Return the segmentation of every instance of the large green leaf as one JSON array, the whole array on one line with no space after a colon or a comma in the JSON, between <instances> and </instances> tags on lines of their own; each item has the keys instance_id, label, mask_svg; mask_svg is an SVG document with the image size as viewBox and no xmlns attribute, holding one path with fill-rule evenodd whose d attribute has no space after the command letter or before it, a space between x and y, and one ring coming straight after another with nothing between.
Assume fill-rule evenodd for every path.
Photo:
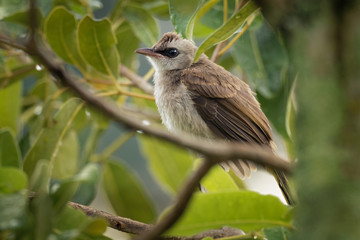
<instances>
[{"instance_id":1,"label":"large green leaf","mask_svg":"<svg viewBox=\"0 0 360 240\"><path fill-rule=\"evenodd\" d=\"M264 96L268 98L273 97L281 88L288 74L289 60L284 46L276 33L262 16L258 16L256 20L256 27L249 29L235 44L232 53L235 59L239 64L245 73L251 84L255 87L256 91L261 93Z\"/></svg>"},{"instance_id":2,"label":"large green leaf","mask_svg":"<svg viewBox=\"0 0 360 240\"><path fill-rule=\"evenodd\" d=\"M22 218L24 215L26 207L27 197L24 193L15 193L13 194L0 194L0 232L3 230L7 230L19 227L21 224L23 220Z\"/></svg>"},{"instance_id":3,"label":"large green leaf","mask_svg":"<svg viewBox=\"0 0 360 240\"><path fill-rule=\"evenodd\" d=\"M291 233L289 230L289 229L282 227L275 227L277 228L272 228L264 229L264 233L265 235L267 240L285 240L292 239L291 237Z\"/></svg>"},{"instance_id":4,"label":"large green leaf","mask_svg":"<svg viewBox=\"0 0 360 240\"><path fill-rule=\"evenodd\" d=\"M61 147L66 136L66 134L69 130L72 122L82 107L82 105L79 99L71 99L64 103L63 105L49 124L47 128L42 129L37 139L34 144L25 157L23 167L26 173L31 176L33 172L37 162L42 159L50 160L49 168L53 169L55 158L58 154Z\"/></svg>"},{"instance_id":5,"label":"large green leaf","mask_svg":"<svg viewBox=\"0 0 360 240\"><path fill-rule=\"evenodd\" d=\"M47 41L53 50L63 59L67 62L75 65L84 73L87 67L85 62L82 58L78 46L78 42L76 36L76 32L77 22L74 15L67 10L63 7L55 7L51 12L46 19L44 28Z\"/></svg>"},{"instance_id":6,"label":"large green leaf","mask_svg":"<svg viewBox=\"0 0 360 240\"><path fill-rule=\"evenodd\" d=\"M159 32L157 24L155 20L148 11L136 5L126 5L124 9L124 13L123 13L125 18L129 23L132 28L135 35L144 43L148 46L152 46L158 39Z\"/></svg>"},{"instance_id":7,"label":"large green leaf","mask_svg":"<svg viewBox=\"0 0 360 240\"><path fill-rule=\"evenodd\" d=\"M75 131L70 131L66 136L62 142L61 146L59 148L59 153L55 156L54 161L54 165L52 173L52 177L60 180L72 177L77 171L78 161L79 147L77 135Z\"/></svg>"},{"instance_id":8,"label":"large green leaf","mask_svg":"<svg viewBox=\"0 0 360 240\"><path fill-rule=\"evenodd\" d=\"M26 174L22 171L21 171L16 168L8 167L2 167L4 168L0 168L0 193L14 193L27 187L27 178Z\"/></svg>"},{"instance_id":9,"label":"large green leaf","mask_svg":"<svg viewBox=\"0 0 360 240\"><path fill-rule=\"evenodd\" d=\"M79 42L79 46L81 54L88 64L95 68L96 70L113 78L116 79L118 75L119 57L116 47L116 37L112 30L111 22L107 19L99 21L94 20L88 16L87 16L81 20L78 26L77 37Z\"/></svg>"},{"instance_id":10,"label":"large green leaf","mask_svg":"<svg viewBox=\"0 0 360 240\"><path fill-rule=\"evenodd\" d=\"M224 24L219 28L212 34L202 42L197 51L195 57L195 62L199 58L201 54L211 47L218 43L223 41L231 37L243 24L246 19L258 9L257 5L251 0L246 4L235 14Z\"/></svg>"},{"instance_id":11,"label":"large green leaf","mask_svg":"<svg viewBox=\"0 0 360 240\"><path fill-rule=\"evenodd\" d=\"M143 152L149 163L150 169L160 184L167 190L171 193L176 193L183 183L185 178L191 169L194 162L194 157L190 155L188 151L180 148L170 143L152 137L146 136L141 136L137 139L139 139L140 145Z\"/></svg>"},{"instance_id":12,"label":"large green leaf","mask_svg":"<svg viewBox=\"0 0 360 240\"><path fill-rule=\"evenodd\" d=\"M133 174L129 168L119 162L109 161L104 165L103 178L103 185L109 200L110 200L112 206L118 215L119 215L147 223L153 221L155 218L155 214L154 207L146 193L138 178Z\"/></svg>"},{"instance_id":13,"label":"large green leaf","mask_svg":"<svg viewBox=\"0 0 360 240\"><path fill-rule=\"evenodd\" d=\"M3 0L4 1L0 1L1 6L0 11L0 19L2 19L13 14L21 11L25 11L28 7L28 1L26 0L15 0L11 1Z\"/></svg>"},{"instance_id":14,"label":"large green leaf","mask_svg":"<svg viewBox=\"0 0 360 240\"><path fill-rule=\"evenodd\" d=\"M282 227L292 228L290 208L282 204L278 198L270 195L263 195L249 191L232 191L234 192L211 193L196 193L192 201L181 219L166 233L170 235L190 235L212 229L218 229L224 226L227 226L241 229L247 232L269 227L284 226Z\"/></svg>"},{"instance_id":15,"label":"large green leaf","mask_svg":"<svg viewBox=\"0 0 360 240\"><path fill-rule=\"evenodd\" d=\"M11 128L15 133L17 133L18 127L19 117L21 105L21 97L22 85L21 81L11 85L5 88L1 89L0 90L0 128L7 127Z\"/></svg>"},{"instance_id":16,"label":"large green leaf","mask_svg":"<svg viewBox=\"0 0 360 240\"><path fill-rule=\"evenodd\" d=\"M10 129L6 128L0 130L0 166L15 167L19 168L20 164L21 156L19 147L16 141L14 133L10 130Z\"/></svg>"},{"instance_id":17,"label":"large green leaf","mask_svg":"<svg viewBox=\"0 0 360 240\"><path fill-rule=\"evenodd\" d=\"M176 31L176 32L181 33L183 37L185 37L189 39L192 39L192 34L193 26L195 19L196 18L191 16L195 16L201 5L203 4L204 0L169 0L169 4L170 18L174 27ZM188 24L191 26L187 32L187 30Z\"/></svg>"}]
</instances>

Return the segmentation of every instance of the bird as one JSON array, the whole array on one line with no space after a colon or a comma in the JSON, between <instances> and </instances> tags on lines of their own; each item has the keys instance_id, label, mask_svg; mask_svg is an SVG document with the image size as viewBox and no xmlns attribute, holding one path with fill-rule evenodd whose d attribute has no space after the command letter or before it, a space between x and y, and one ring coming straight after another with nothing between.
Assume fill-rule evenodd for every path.
<instances>
[{"instance_id":1,"label":"bird","mask_svg":"<svg viewBox=\"0 0 360 240\"><path fill-rule=\"evenodd\" d=\"M185 133L207 139L222 139L233 142L243 142L251 144L257 144L274 151L274 145L270 124L254 94L249 85L219 65L212 61L203 53L195 63L194 59L197 49L196 45L191 41L174 32L167 32L150 48L139 48L135 52L146 56L155 70L153 80L155 101L163 123L171 133ZM239 178L249 177L252 171L256 171L256 164L243 159L223 162L222 167L227 170L231 169ZM273 169L269 169L276 179L288 204L293 205L293 200L290 194L287 178L283 172Z\"/></svg>"}]
</instances>

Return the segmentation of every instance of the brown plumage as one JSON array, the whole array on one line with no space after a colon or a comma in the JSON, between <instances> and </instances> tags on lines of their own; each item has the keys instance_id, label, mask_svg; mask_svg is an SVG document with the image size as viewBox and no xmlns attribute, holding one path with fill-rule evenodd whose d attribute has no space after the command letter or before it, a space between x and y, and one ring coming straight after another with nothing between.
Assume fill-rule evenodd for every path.
<instances>
[{"instance_id":1,"label":"brown plumage","mask_svg":"<svg viewBox=\"0 0 360 240\"><path fill-rule=\"evenodd\" d=\"M150 49L138 49L137 53L146 55L156 70L154 78L155 88L155 99L163 122L171 132L186 132L202 138L218 138L261 145L272 149L273 143L270 125L259 104L248 85L222 67L211 61L202 53L198 62L193 62L197 47L191 42L174 33L167 33ZM256 169L255 164L242 160L230 161L222 164L225 168L230 168L240 177L249 176L252 170ZM288 190L286 179L284 174L272 171L277 179L286 199L291 203L291 199Z\"/></svg>"}]
</instances>

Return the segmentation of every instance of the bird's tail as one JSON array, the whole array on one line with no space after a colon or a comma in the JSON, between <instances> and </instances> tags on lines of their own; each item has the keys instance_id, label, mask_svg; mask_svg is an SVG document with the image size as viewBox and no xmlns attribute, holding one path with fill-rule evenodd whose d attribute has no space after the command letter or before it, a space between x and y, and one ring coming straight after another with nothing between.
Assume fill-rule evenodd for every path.
<instances>
[{"instance_id":1,"label":"bird's tail","mask_svg":"<svg viewBox=\"0 0 360 240\"><path fill-rule=\"evenodd\" d=\"M295 205L295 201L293 195L289 186L289 183L285 174L285 173L279 170L272 169L268 169L274 176L278 184L287 203L292 206Z\"/></svg>"}]
</instances>

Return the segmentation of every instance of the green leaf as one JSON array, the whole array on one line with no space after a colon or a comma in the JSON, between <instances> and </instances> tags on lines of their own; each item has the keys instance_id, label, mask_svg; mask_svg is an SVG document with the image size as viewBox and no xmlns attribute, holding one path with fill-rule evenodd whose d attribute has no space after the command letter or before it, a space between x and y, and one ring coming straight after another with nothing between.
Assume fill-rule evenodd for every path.
<instances>
[{"instance_id":1,"label":"green leaf","mask_svg":"<svg viewBox=\"0 0 360 240\"><path fill-rule=\"evenodd\" d=\"M266 237L267 240L287 240L292 239L290 235L291 235L291 231L290 233L289 229L282 227L278 227L276 228L272 228L264 229L264 233Z\"/></svg>"},{"instance_id":2,"label":"green leaf","mask_svg":"<svg viewBox=\"0 0 360 240\"><path fill-rule=\"evenodd\" d=\"M292 228L291 215L289 214L290 208L282 204L278 198L270 195L261 195L257 193L249 191L238 191L234 192L210 193L198 193L195 194L192 201L181 219L166 233L170 235L192 235L206 230L217 229L226 226L242 229L244 232L258 230L264 228L280 226Z\"/></svg>"},{"instance_id":3,"label":"green leaf","mask_svg":"<svg viewBox=\"0 0 360 240\"><path fill-rule=\"evenodd\" d=\"M224 24L219 28L212 34L202 42L197 51L195 55L195 60L193 61L197 61L201 54L214 45L227 39L231 37L243 24L246 19L252 14L256 11L258 10L258 8L254 1L250 1L246 4L235 14Z\"/></svg>"},{"instance_id":4,"label":"green leaf","mask_svg":"<svg viewBox=\"0 0 360 240\"><path fill-rule=\"evenodd\" d=\"M202 178L201 185L209 192L220 192L225 191L238 190L239 188L230 175L226 172L225 172L223 168L218 165L212 168L203 179Z\"/></svg>"},{"instance_id":5,"label":"green leaf","mask_svg":"<svg viewBox=\"0 0 360 240\"><path fill-rule=\"evenodd\" d=\"M26 0L14 0L12 1L1 1L0 15L0 19L2 19L13 14L21 11L25 11L28 7L28 1Z\"/></svg>"},{"instance_id":6,"label":"green leaf","mask_svg":"<svg viewBox=\"0 0 360 240\"><path fill-rule=\"evenodd\" d=\"M74 197L81 183L91 183L95 181L98 182L99 176L99 172L98 167L94 164L88 164L76 175L72 178L62 182L60 182L60 187L50 195L53 200L54 204L54 211L59 212L60 212L64 209L63 208L67 203L69 201Z\"/></svg>"},{"instance_id":7,"label":"green leaf","mask_svg":"<svg viewBox=\"0 0 360 240\"><path fill-rule=\"evenodd\" d=\"M83 73L86 72L87 67L85 62L82 58L78 46L78 42L76 36L76 32L77 22L74 15L67 10L63 7L55 7L51 12L46 19L44 28L47 41L53 50L64 60L69 63L73 64L79 68Z\"/></svg>"},{"instance_id":8,"label":"green leaf","mask_svg":"<svg viewBox=\"0 0 360 240\"><path fill-rule=\"evenodd\" d=\"M27 199L27 196L23 193L16 193L14 194L0 194L0 231L5 230L13 229L18 227L21 225L25 211Z\"/></svg>"},{"instance_id":9,"label":"green leaf","mask_svg":"<svg viewBox=\"0 0 360 240\"><path fill-rule=\"evenodd\" d=\"M22 85L21 81L11 85L5 88L1 89L0 90L0 128L7 127L11 128L15 133L17 133L21 104L21 97Z\"/></svg>"},{"instance_id":10,"label":"green leaf","mask_svg":"<svg viewBox=\"0 0 360 240\"><path fill-rule=\"evenodd\" d=\"M50 181L51 175L50 177L49 166L49 161L47 160L41 159L36 162L36 165L33 171L30 179L29 190L39 193L48 193L49 189Z\"/></svg>"},{"instance_id":11,"label":"green leaf","mask_svg":"<svg viewBox=\"0 0 360 240\"><path fill-rule=\"evenodd\" d=\"M25 173L15 168L9 167L2 167L4 168L0 168L0 193L14 193L27 187L27 177Z\"/></svg>"},{"instance_id":12,"label":"green leaf","mask_svg":"<svg viewBox=\"0 0 360 240\"><path fill-rule=\"evenodd\" d=\"M27 10L25 11L17 12L2 19L4 21L6 21L16 23L24 26L29 27L29 10ZM40 9L36 8L35 11L36 12L37 24L40 25L43 18Z\"/></svg>"},{"instance_id":13,"label":"green leaf","mask_svg":"<svg viewBox=\"0 0 360 240\"><path fill-rule=\"evenodd\" d=\"M71 99L64 103L49 124L47 128L42 129L37 139L34 144L25 157L23 167L25 172L31 177L37 162L42 159L49 160L49 168L53 169L55 158L58 154L59 150L74 119L82 107L81 101L78 99Z\"/></svg>"},{"instance_id":14,"label":"green leaf","mask_svg":"<svg viewBox=\"0 0 360 240\"><path fill-rule=\"evenodd\" d=\"M126 217L143 222L149 223L155 219L155 213L153 205L146 193L142 185L137 177L133 174L131 170L119 162L109 161L105 165L103 173L103 185L109 200L110 200L112 206L118 215Z\"/></svg>"},{"instance_id":15,"label":"green leaf","mask_svg":"<svg viewBox=\"0 0 360 240\"><path fill-rule=\"evenodd\" d=\"M194 157L190 155L188 151L178 147L170 143L152 137L146 136L139 136L139 140L142 151L147 159L149 163L150 169L160 184L165 187L166 190L173 194L176 193L183 183L185 178L191 169L194 162Z\"/></svg>"},{"instance_id":16,"label":"green leaf","mask_svg":"<svg viewBox=\"0 0 360 240\"><path fill-rule=\"evenodd\" d=\"M187 39L192 39L193 34L195 25L196 22L218 2L220 1L218 0L211 0L204 3L204 1L198 1L198 6L196 10L189 20L187 25L186 28L186 35ZM199 23L197 25L196 31L196 35L198 36L202 34L198 32L201 32L208 31L208 27L207 29L203 24ZM198 27L201 26L202 26L202 28Z\"/></svg>"},{"instance_id":17,"label":"green leaf","mask_svg":"<svg viewBox=\"0 0 360 240\"><path fill-rule=\"evenodd\" d=\"M54 167L52 173L52 177L59 180L66 179L71 177L77 172L78 160L78 155L79 147L77 135L75 131L70 131L66 136L62 142L61 146L59 148L59 153L55 156L54 161Z\"/></svg>"},{"instance_id":18,"label":"green leaf","mask_svg":"<svg viewBox=\"0 0 360 240\"><path fill-rule=\"evenodd\" d=\"M157 42L159 33L158 27L156 22L149 12L142 8L136 5L126 5L124 9L124 13L123 13L125 18L129 23L132 28L135 35L144 43L148 46L152 46L153 44Z\"/></svg>"},{"instance_id":19,"label":"green leaf","mask_svg":"<svg viewBox=\"0 0 360 240\"><path fill-rule=\"evenodd\" d=\"M191 40L192 38L192 31L195 19L195 17L194 17L202 4L203 4L204 0L169 0L169 4L170 18L175 29L175 30L183 36Z\"/></svg>"},{"instance_id":20,"label":"green leaf","mask_svg":"<svg viewBox=\"0 0 360 240\"><path fill-rule=\"evenodd\" d=\"M289 60L285 48L275 32L262 16L258 16L256 20L260 26L261 27L251 28L235 43L232 53L236 60L241 66L251 84L255 87L256 91L261 93L264 96L268 98L274 97L281 88L287 76L289 65Z\"/></svg>"},{"instance_id":21,"label":"green leaf","mask_svg":"<svg viewBox=\"0 0 360 240\"><path fill-rule=\"evenodd\" d=\"M94 20L87 16L81 20L78 26L77 37L79 42L79 46L81 54L88 64L89 64L93 67L98 71L109 76L114 79L116 79L118 75L119 57L118 53L116 49L116 39L115 35L112 30L111 22L107 19L99 21Z\"/></svg>"},{"instance_id":22,"label":"green leaf","mask_svg":"<svg viewBox=\"0 0 360 240\"><path fill-rule=\"evenodd\" d=\"M19 147L16 141L14 133L8 128L6 128L0 130L0 166L13 167L19 168L20 164L21 156Z\"/></svg>"},{"instance_id":23,"label":"green leaf","mask_svg":"<svg viewBox=\"0 0 360 240\"><path fill-rule=\"evenodd\" d=\"M60 239L64 239L61 237L67 236L66 240L67 239L103 239L99 237L106 231L107 224L104 219L87 217L82 211L73 208L67 205L56 220L55 225L56 230L56 234ZM99 236L96 238L92 238L92 236ZM83 235L86 234L86 237Z\"/></svg>"},{"instance_id":24,"label":"green leaf","mask_svg":"<svg viewBox=\"0 0 360 240\"><path fill-rule=\"evenodd\" d=\"M128 22L125 21L116 31L117 43L117 48L120 55L122 56L121 61L122 64L131 68L132 63L135 56L134 51L138 48L140 43Z\"/></svg>"}]
</instances>

